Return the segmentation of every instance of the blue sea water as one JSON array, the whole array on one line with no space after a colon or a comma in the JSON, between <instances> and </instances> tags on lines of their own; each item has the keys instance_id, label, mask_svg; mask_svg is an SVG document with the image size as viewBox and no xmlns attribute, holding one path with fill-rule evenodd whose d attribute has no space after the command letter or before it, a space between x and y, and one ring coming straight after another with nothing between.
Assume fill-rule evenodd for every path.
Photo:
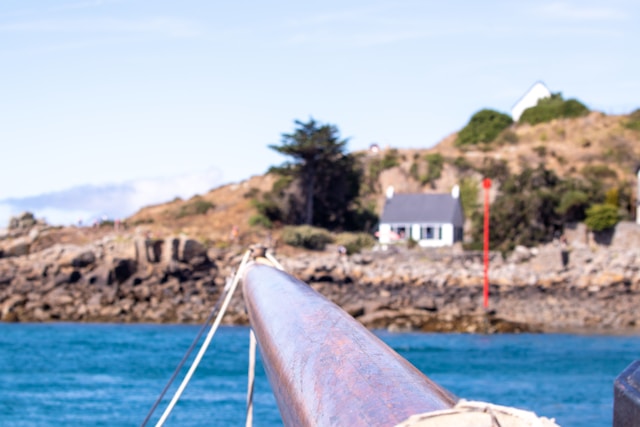
<instances>
[{"instance_id":1,"label":"blue sea water","mask_svg":"<svg viewBox=\"0 0 640 427\"><path fill-rule=\"evenodd\" d=\"M164 325L58 324L0 324L0 426L135 426L140 424L198 331L196 326ZM489 335L394 333L379 331L378 335L433 380L460 397L522 408L556 419L561 426L610 426L612 420L613 382L616 376L635 359L640 358L640 336L536 335ZM244 424L248 357L248 329L244 327L221 327L199 369L165 426L236 426ZM259 363L256 380L254 426L281 426L280 416L268 382ZM154 425L165 406L161 406L149 425Z\"/></svg>"}]
</instances>

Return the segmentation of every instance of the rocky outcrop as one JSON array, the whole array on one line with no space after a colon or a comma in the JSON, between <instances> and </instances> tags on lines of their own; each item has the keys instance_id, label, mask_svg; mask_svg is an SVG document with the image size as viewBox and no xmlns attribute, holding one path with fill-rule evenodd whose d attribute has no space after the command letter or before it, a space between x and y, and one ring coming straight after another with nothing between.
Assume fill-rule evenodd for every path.
<instances>
[{"instance_id":1,"label":"rocky outcrop","mask_svg":"<svg viewBox=\"0 0 640 427\"><path fill-rule=\"evenodd\" d=\"M500 254L491 253L489 311L483 307L483 270L481 254L463 251L458 248L426 250L391 248L345 257L334 251L315 253L303 252L279 259L285 269L342 307L367 327L404 330L483 332L532 331L588 331L609 332L640 331L637 309L640 303L640 244L640 232L635 224L621 224L607 245L602 245L579 228L568 232L572 247L569 264L562 266L559 244L551 244L535 248L517 248L505 261ZM242 249L207 249L199 242L182 235L156 239L136 233L110 235L85 245L59 243L34 251L47 236L46 230L30 231L0 241L0 320L8 321L202 322L220 297L225 285L241 262ZM247 319L241 294L236 294L224 322L230 324L246 324ZM10 249L26 243L21 251Z\"/></svg>"}]
</instances>

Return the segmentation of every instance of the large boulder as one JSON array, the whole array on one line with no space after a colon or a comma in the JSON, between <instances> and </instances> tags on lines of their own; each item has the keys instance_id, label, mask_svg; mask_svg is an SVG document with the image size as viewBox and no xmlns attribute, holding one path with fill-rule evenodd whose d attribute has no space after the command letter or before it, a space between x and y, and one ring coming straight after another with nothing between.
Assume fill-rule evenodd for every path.
<instances>
[{"instance_id":1,"label":"large boulder","mask_svg":"<svg viewBox=\"0 0 640 427\"><path fill-rule=\"evenodd\" d=\"M96 257L93 251L88 250L82 252L78 254L71 260L71 264L73 267L80 268L86 267L92 265L96 262Z\"/></svg>"},{"instance_id":2,"label":"large boulder","mask_svg":"<svg viewBox=\"0 0 640 427\"><path fill-rule=\"evenodd\" d=\"M21 237L8 241L0 250L2 253L2 257L8 258L9 257L19 257L24 256L29 254L31 245L27 238Z\"/></svg>"},{"instance_id":3,"label":"large boulder","mask_svg":"<svg viewBox=\"0 0 640 427\"><path fill-rule=\"evenodd\" d=\"M137 263L132 259L117 259L117 258L113 260L113 267L110 273L110 282L123 283L132 276L136 272L137 268Z\"/></svg>"},{"instance_id":4,"label":"large boulder","mask_svg":"<svg viewBox=\"0 0 640 427\"><path fill-rule=\"evenodd\" d=\"M37 223L35 218L33 214L29 212L24 212L17 216L10 218L9 223L9 227L8 225L9 230L24 230L28 229L32 227Z\"/></svg>"},{"instance_id":5,"label":"large boulder","mask_svg":"<svg viewBox=\"0 0 640 427\"><path fill-rule=\"evenodd\" d=\"M210 260L207 253L207 249L201 243L196 240L188 238L184 236L167 238L162 246L162 262L169 265L172 261L176 261L194 266L210 265Z\"/></svg>"}]
</instances>

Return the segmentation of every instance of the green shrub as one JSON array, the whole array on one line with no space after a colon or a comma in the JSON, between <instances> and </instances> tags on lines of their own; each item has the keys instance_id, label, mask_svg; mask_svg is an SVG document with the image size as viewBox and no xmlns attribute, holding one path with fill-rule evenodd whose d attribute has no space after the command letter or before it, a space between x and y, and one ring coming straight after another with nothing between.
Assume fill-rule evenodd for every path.
<instances>
[{"instance_id":1,"label":"green shrub","mask_svg":"<svg viewBox=\"0 0 640 427\"><path fill-rule=\"evenodd\" d=\"M438 153L431 153L424 156L427 163L427 171L425 175L421 178L421 184L424 185L428 183L433 186L434 186L436 180L440 178L443 168L444 163L444 159L442 155Z\"/></svg>"},{"instance_id":2,"label":"green shrub","mask_svg":"<svg viewBox=\"0 0 640 427\"><path fill-rule=\"evenodd\" d=\"M392 150L387 150L382 158L376 158L372 160L369 164L368 171L368 176L370 191L373 191L376 186L375 184L377 181L381 172L399 165L400 164L399 159L400 158L397 149L390 149Z\"/></svg>"},{"instance_id":3,"label":"green shrub","mask_svg":"<svg viewBox=\"0 0 640 427\"><path fill-rule=\"evenodd\" d=\"M384 170L392 168L399 165L399 156L397 150L393 149L386 152L383 158L377 158L371 161L369 167L369 171L371 175L376 177Z\"/></svg>"},{"instance_id":4,"label":"green shrub","mask_svg":"<svg viewBox=\"0 0 640 427\"><path fill-rule=\"evenodd\" d=\"M458 134L455 145L459 147L481 143L490 143L505 129L513 123L512 117L494 110L487 109L483 109L472 116L469 122Z\"/></svg>"},{"instance_id":5,"label":"green shrub","mask_svg":"<svg viewBox=\"0 0 640 427\"><path fill-rule=\"evenodd\" d=\"M520 123L527 123L534 125L539 123L548 122L554 119L563 118L570 118L583 116L589 113L589 109L583 104L575 99L563 100L562 96L559 92L547 98L540 99L536 106L528 108L523 112L519 120Z\"/></svg>"},{"instance_id":6,"label":"green shrub","mask_svg":"<svg viewBox=\"0 0 640 427\"><path fill-rule=\"evenodd\" d=\"M323 250L327 244L333 241L331 234L326 230L321 228L305 225L300 226L288 226L283 229L282 238L285 243L291 246L304 248L314 250Z\"/></svg>"},{"instance_id":7,"label":"green shrub","mask_svg":"<svg viewBox=\"0 0 640 427\"><path fill-rule=\"evenodd\" d=\"M265 194L262 199L253 199L251 202L254 207L255 207L259 214L267 219L271 222L277 221L281 221L284 215L280 206L277 202L273 199L271 194Z\"/></svg>"},{"instance_id":8,"label":"green shrub","mask_svg":"<svg viewBox=\"0 0 640 427\"><path fill-rule=\"evenodd\" d=\"M582 221L585 217L585 209L588 207L589 199L588 195L583 191L577 190L570 190L563 193L560 199L556 212L564 217L568 221Z\"/></svg>"},{"instance_id":9,"label":"green shrub","mask_svg":"<svg viewBox=\"0 0 640 427\"><path fill-rule=\"evenodd\" d=\"M511 174L507 161L503 159L495 159L491 157L484 157L482 165L477 171L483 176L501 182L505 181Z\"/></svg>"},{"instance_id":10,"label":"green shrub","mask_svg":"<svg viewBox=\"0 0 640 427\"><path fill-rule=\"evenodd\" d=\"M353 206L345 217L344 230L357 231L364 230L371 231L376 228L379 220L376 210L375 201L369 201L367 202L359 201Z\"/></svg>"},{"instance_id":11,"label":"green shrub","mask_svg":"<svg viewBox=\"0 0 640 427\"><path fill-rule=\"evenodd\" d=\"M605 203L614 206L618 207L619 205L619 200L620 198L619 193L619 189L617 187L609 189L605 193Z\"/></svg>"},{"instance_id":12,"label":"green shrub","mask_svg":"<svg viewBox=\"0 0 640 427\"><path fill-rule=\"evenodd\" d=\"M382 170L389 169L391 168L399 165L399 154L397 150L398 149L393 149L386 151L381 163Z\"/></svg>"},{"instance_id":13,"label":"green shrub","mask_svg":"<svg viewBox=\"0 0 640 427\"><path fill-rule=\"evenodd\" d=\"M216 206L211 202L205 200L198 196L196 196L181 206L175 216L177 218L182 218L187 216L200 215L206 214L209 210L214 208Z\"/></svg>"},{"instance_id":14,"label":"green shrub","mask_svg":"<svg viewBox=\"0 0 640 427\"><path fill-rule=\"evenodd\" d=\"M250 188L248 191L243 194L243 198L248 199L252 199L256 198L260 194L260 190L254 187L255 188Z\"/></svg>"},{"instance_id":15,"label":"green shrub","mask_svg":"<svg viewBox=\"0 0 640 427\"><path fill-rule=\"evenodd\" d=\"M618 177L616 171L603 164L595 164L591 165L588 165L582 168L582 173L584 177L590 180L600 180L610 178L614 179Z\"/></svg>"},{"instance_id":16,"label":"green shrub","mask_svg":"<svg viewBox=\"0 0 640 427\"><path fill-rule=\"evenodd\" d=\"M636 109L635 111L630 114L625 126L626 127L630 129L640 131L640 109Z\"/></svg>"},{"instance_id":17,"label":"green shrub","mask_svg":"<svg viewBox=\"0 0 640 427\"><path fill-rule=\"evenodd\" d=\"M613 227L618 223L619 219L618 211L617 207L610 204L593 204L586 212L585 224L586 224L588 228L594 231L601 231L609 229Z\"/></svg>"},{"instance_id":18,"label":"green shrub","mask_svg":"<svg viewBox=\"0 0 640 427\"><path fill-rule=\"evenodd\" d=\"M289 175L283 175L285 176L280 176L273 185L272 188L271 193L275 193L276 194L281 192L285 190L293 181L293 177Z\"/></svg>"},{"instance_id":19,"label":"green shrub","mask_svg":"<svg viewBox=\"0 0 640 427\"><path fill-rule=\"evenodd\" d=\"M466 158L462 156L459 156L454 159L452 164L462 172L473 170L473 166Z\"/></svg>"},{"instance_id":20,"label":"green shrub","mask_svg":"<svg viewBox=\"0 0 640 427\"><path fill-rule=\"evenodd\" d=\"M541 242L551 241L555 232L563 223L555 211L561 182L552 170L545 169L542 163L537 168L533 169L526 167L518 174L508 175L500 181L500 192L492 203L490 211L490 237L491 247L502 252L509 252L518 245L527 246L533 246ZM477 241L483 241L483 214L477 211L470 215L473 224L472 229L472 240Z\"/></svg>"},{"instance_id":21,"label":"green shrub","mask_svg":"<svg viewBox=\"0 0 640 427\"><path fill-rule=\"evenodd\" d=\"M533 150L540 158L541 156L541 158L546 156L547 152L546 146L542 145L541 145L534 147Z\"/></svg>"},{"instance_id":22,"label":"green shrub","mask_svg":"<svg viewBox=\"0 0 640 427\"><path fill-rule=\"evenodd\" d=\"M469 218L473 212L477 210L479 205L478 201L478 197L480 189L479 184L474 178L468 177L463 177L460 182L460 198L463 209L465 216Z\"/></svg>"},{"instance_id":23,"label":"green shrub","mask_svg":"<svg viewBox=\"0 0 640 427\"><path fill-rule=\"evenodd\" d=\"M358 233L344 232L346 233L341 233L336 236L335 241L336 244L344 246L347 250L347 254L352 254L357 253L364 249L373 247L376 243L376 239L368 233Z\"/></svg>"},{"instance_id":24,"label":"green shrub","mask_svg":"<svg viewBox=\"0 0 640 427\"><path fill-rule=\"evenodd\" d=\"M155 223L153 218L142 218L134 221L133 221L132 225L135 226L149 224Z\"/></svg>"},{"instance_id":25,"label":"green shrub","mask_svg":"<svg viewBox=\"0 0 640 427\"><path fill-rule=\"evenodd\" d=\"M419 167L417 163L415 162L413 162L410 167L409 171L409 175L414 179L417 181L419 181Z\"/></svg>"},{"instance_id":26,"label":"green shrub","mask_svg":"<svg viewBox=\"0 0 640 427\"><path fill-rule=\"evenodd\" d=\"M274 226L272 222L269 218L262 214L258 214L251 216L249 219L249 225L254 226L258 226L270 229Z\"/></svg>"}]
</instances>

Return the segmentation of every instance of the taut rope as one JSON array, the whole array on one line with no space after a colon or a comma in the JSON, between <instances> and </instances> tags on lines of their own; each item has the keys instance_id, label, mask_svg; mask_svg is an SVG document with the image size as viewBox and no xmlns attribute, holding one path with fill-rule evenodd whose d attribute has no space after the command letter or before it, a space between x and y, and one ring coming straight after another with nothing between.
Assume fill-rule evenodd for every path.
<instances>
[{"instance_id":1,"label":"taut rope","mask_svg":"<svg viewBox=\"0 0 640 427\"><path fill-rule=\"evenodd\" d=\"M166 409L157 423L155 427L161 427L167 419L189 382L209 346L212 339L219 326L222 319L228 307L239 282L241 274L249 258L252 251L247 249L239 268L233 279L229 290L226 294L221 308L203 343L190 368Z\"/></svg>"}]
</instances>

